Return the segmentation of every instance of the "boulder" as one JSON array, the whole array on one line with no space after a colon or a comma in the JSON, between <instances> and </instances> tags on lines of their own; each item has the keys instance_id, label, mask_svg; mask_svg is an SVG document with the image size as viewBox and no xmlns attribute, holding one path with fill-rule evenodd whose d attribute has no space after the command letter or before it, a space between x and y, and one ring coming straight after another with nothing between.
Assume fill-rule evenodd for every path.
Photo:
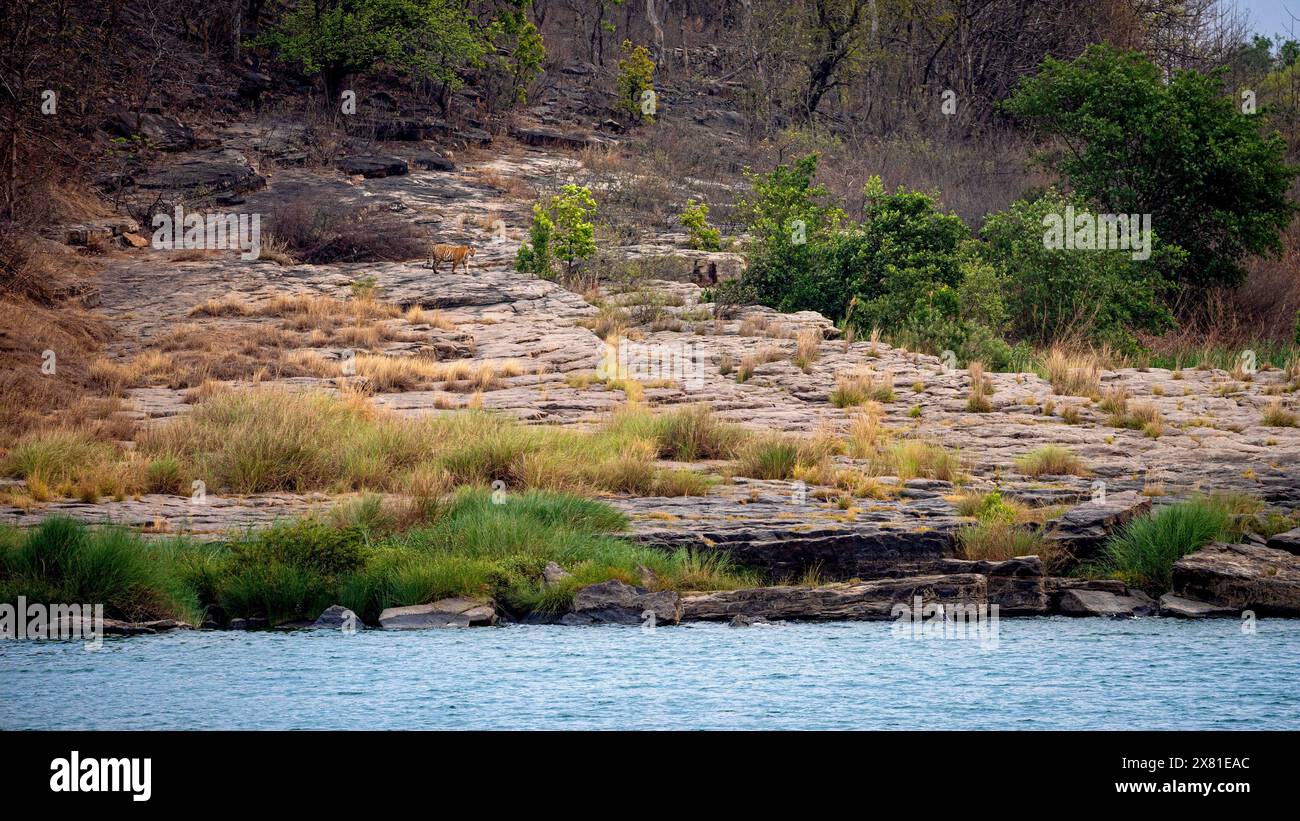
<instances>
[{"instance_id":1,"label":"boulder","mask_svg":"<svg viewBox=\"0 0 1300 821\"><path fill-rule=\"evenodd\" d=\"M247 192L265 187L266 181L252 166L242 152L232 149L217 148L188 155L175 164L149 173L138 180L137 185L142 189L159 190L222 192Z\"/></svg>"},{"instance_id":2,"label":"boulder","mask_svg":"<svg viewBox=\"0 0 1300 821\"><path fill-rule=\"evenodd\" d=\"M555 562L548 562L545 566L542 573L544 583L549 586L557 584L573 575Z\"/></svg>"},{"instance_id":3,"label":"boulder","mask_svg":"<svg viewBox=\"0 0 1300 821\"><path fill-rule=\"evenodd\" d=\"M314 629L359 629L364 626L359 618L352 610L336 604L325 609L310 626Z\"/></svg>"},{"instance_id":4,"label":"boulder","mask_svg":"<svg viewBox=\"0 0 1300 821\"><path fill-rule=\"evenodd\" d=\"M1266 546L1271 549L1282 550L1295 555L1300 555L1300 528L1296 528L1270 537L1267 541Z\"/></svg>"},{"instance_id":5,"label":"boulder","mask_svg":"<svg viewBox=\"0 0 1300 821\"><path fill-rule=\"evenodd\" d=\"M480 626L490 626L496 623L496 613L492 605L479 601L457 597L440 600L427 604L404 607L387 608L380 614L379 623L385 629L416 629L461 628Z\"/></svg>"},{"instance_id":6,"label":"boulder","mask_svg":"<svg viewBox=\"0 0 1300 821\"><path fill-rule=\"evenodd\" d=\"M647 612L654 613L654 624L677 624L682 618L682 599L675 591L662 591L651 593L644 588L631 586L616 579L581 588L575 596L572 612L565 614L561 623L569 625L614 624L640 624L645 621Z\"/></svg>"},{"instance_id":7,"label":"boulder","mask_svg":"<svg viewBox=\"0 0 1300 821\"><path fill-rule=\"evenodd\" d=\"M982 607L986 602L986 579L980 574L950 574L863 582L831 584L817 587L781 586L710 592L685 596L682 601L682 620L733 621L738 615L751 619L821 621L852 620L887 620L896 618L894 606L900 604L912 607L917 596L923 603Z\"/></svg>"},{"instance_id":8,"label":"boulder","mask_svg":"<svg viewBox=\"0 0 1300 821\"><path fill-rule=\"evenodd\" d=\"M732 617L728 627L737 628L751 627L757 625L768 625L772 623L761 617L753 617L741 614Z\"/></svg>"},{"instance_id":9,"label":"boulder","mask_svg":"<svg viewBox=\"0 0 1300 821\"><path fill-rule=\"evenodd\" d=\"M1149 512L1152 500L1133 491L1108 495L1104 501L1089 501L1073 507L1060 517L1047 523L1047 538L1078 560L1085 560L1093 557L1113 532L1136 516Z\"/></svg>"},{"instance_id":10,"label":"boulder","mask_svg":"<svg viewBox=\"0 0 1300 821\"><path fill-rule=\"evenodd\" d=\"M178 151L188 149L195 145L195 136L193 130L173 118L151 113L137 113L118 108L108 114L102 124L104 130L118 137L130 138L138 136L146 140L149 146L164 151Z\"/></svg>"},{"instance_id":11,"label":"boulder","mask_svg":"<svg viewBox=\"0 0 1300 821\"><path fill-rule=\"evenodd\" d=\"M1255 545L1215 543L1178 560L1173 567L1173 593L1178 596L1237 610L1251 610L1270 615L1300 615L1300 557L1284 550Z\"/></svg>"},{"instance_id":12,"label":"boulder","mask_svg":"<svg viewBox=\"0 0 1300 821\"><path fill-rule=\"evenodd\" d=\"M1159 601L1160 615L1182 618L1201 618L1239 615L1237 610L1213 604L1180 597L1172 593L1165 593Z\"/></svg>"},{"instance_id":13,"label":"boulder","mask_svg":"<svg viewBox=\"0 0 1300 821\"><path fill-rule=\"evenodd\" d=\"M1000 616L1034 615L1044 615L1050 612L1051 604L1046 591L1043 568L1040 558L1036 556L1024 556L996 562L953 559L940 560L931 565L931 573L969 573L985 575L987 590L987 604L998 605Z\"/></svg>"},{"instance_id":14,"label":"boulder","mask_svg":"<svg viewBox=\"0 0 1300 821\"><path fill-rule=\"evenodd\" d=\"M1122 594L1101 590L1077 588L1063 591L1058 603L1058 612L1063 615L1074 616L1129 617L1154 615L1157 611L1156 602L1143 592L1131 589Z\"/></svg>"},{"instance_id":15,"label":"boulder","mask_svg":"<svg viewBox=\"0 0 1300 821\"><path fill-rule=\"evenodd\" d=\"M366 178L379 178L406 175L409 171L407 160L398 157L370 155L348 157L341 160L338 165L338 169L349 175L360 175Z\"/></svg>"},{"instance_id":16,"label":"boulder","mask_svg":"<svg viewBox=\"0 0 1300 821\"><path fill-rule=\"evenodd\" d=\"M455 165L453 161L438 154L430 152L423 152L414 156L413 161L416 167L425 170L450 172L455 170Z\"/></svg>"},{"instance_id":17,"label":"boulder","mask_svg":"<svg viewBox=\"0 0 1300 821\"><path fill-rule=\"evenodd\" d=\"M574 150L579 150L607 142L607 140L588 133L571 131L562 131L558 129L541 126L531 127L512 127L509 132L512 137L530 146L551 146Z\"/></svg>"}]
</instances>

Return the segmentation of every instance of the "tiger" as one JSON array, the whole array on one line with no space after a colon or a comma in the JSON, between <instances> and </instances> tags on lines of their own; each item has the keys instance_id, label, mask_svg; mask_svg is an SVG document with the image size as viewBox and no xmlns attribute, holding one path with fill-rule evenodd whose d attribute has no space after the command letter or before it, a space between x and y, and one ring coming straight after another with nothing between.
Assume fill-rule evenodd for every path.
<instances>
[{"instance_id":1,"label":"tiger","mask_svg":"<svg viewBox=\"0 0 1300 821\"><path fill-rule=\"evenodd\" d=\"M452 261L451 272L455 272L457 264L462 265L464 272L468 272L469 259L475 256L476 250L473 246L461 245L454 245L440 243L433 245L429 263L436 273L438 263L444 261Z\"/></svg>"}]
</instances>

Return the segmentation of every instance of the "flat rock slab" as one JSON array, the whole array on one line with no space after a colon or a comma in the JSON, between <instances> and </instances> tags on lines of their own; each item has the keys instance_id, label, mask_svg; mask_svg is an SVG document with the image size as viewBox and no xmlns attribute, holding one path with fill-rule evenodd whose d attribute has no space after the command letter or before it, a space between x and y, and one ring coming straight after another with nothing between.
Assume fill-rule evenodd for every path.
<instances>
[{"instance_id":1,"label":"flat rock slab","mask_svg":"<svg viewBox=\"0 0 1300 821\"><path fill-rule=\"evenodd\" d=\"M1295 555L1300 555L1300 527L1286 532L1275 535L1268 539L1266 546L1273 549L1282 550Z\"/></svg>"},{"instance_id":2,"label":"flat rock slab","mask_svg":"<svg viewBox=\"0 0 1300 821\"><path fill-rule=\"evenodd\" d=\"M1262 614L1295 616L1300 615L1300 557L1286 551L1257 545L1214 543L1179 560L1173 565L1173 593L1178 596L1238 610L1254 610Z\"/></svg>"},{"instance_id":3,"label":"flat rock slab","mask_svg":"<svg viewBox=\"0 0 1300 821\"><path fill-rule=\"evenodd\" d=\"M189 497L149 494L136 499L117 501L107 500L97 504L68 500L49 503L29 510L15 507L0 507L0 525L33 526L51 516L67 516L92 524L113 524L142 529L147 533L162 535L184 535L210 539L223 537L226 532L255 527L263 527L325 509L337 500L324 495L262 494L243 497L221 497L209 494L203 503L195 503Z\"/></svg>"},{"instance_id":4,"label":"flat rock slab","mask_svg":"<svg viewBox=\"0 0 1300 821\"><path fill-rule=\"evenodd\" d=\"M732 621L739 617L751 619L817 621L858 620L885 620L897 618L894 608L899 605L913 606L918 596L924 605L935 604L981 607L987 603L987 584L984 576L977 574L952 574L940 576L922 576L903 579L887 579L858 583L845 583L813 587L785 586L755 588L688 595L682 599L682 618L686 621Z\"/></svg>"},{"instance_id":5,"label":"flat rock slab","mask_svg":"<svg viewBox=\"0 0 1300 821\"><path fill-rule=\"evenodd\" d=\"M1226 617L1238 615L1238 610L1213 604L1180 597L1172 593L1166 593L1159 599L1160 615L1189 619L1213 617Z\"/></svg>"},{"instance_id":6,"label":"flat rock slab","mask_svg":"<svg viewBox=\"0 0 1300 821\"><path fill-rule=\"evenodd\" d=\"M682 619L681 598L675 591L651 592L641 587L635 587L617 580L611 580L582 588L575 596L572 612L565 614L559 623L572 626L604 624L645 624L653 616L653 624L676 624Z\"/></svg>"},{"instance_id":7,"label":"flat rock slab","mask_svg":"<svg viewBox=\"0 0 1300 821\"><path fill-rule=\"evenodd\" d=\"M799 577L814 567L829 579L842 580L924 572L936 561L953 557L956 532L964 523L949 503L938 496L918 499L857 501L854 512L847 512L809 497L802 503L795 503L790 482L742 482L704 497L644 498L610 500L631 517L631 535L639 541L668 550L685 549L702 552L723 552L740 565L762 570L775 579Z\"/></svg>"},{"instance_id":8,"label":"flat rock slab","mask_svg":"<svg viewBox=\"0 0 1300 821\"><path fill-rule=\"evenodd\" d=\"M490 626L496 623L496 611L491 605L480 601L456 597L444 599L427 604L384 609L379 618L380 626L385 629L436 629Z\"/></svg>"},{"instance_id":9,"label":"flat rock slab","mask_svg":"<svg viewBox=\"0 0 1300 821\"><path fill-rule=\"evenodd\" d=\"M407 161L399 157L385 156L358 156L345 158L338 163L338 169L349 175L360 175L368 179L407 175L409 168Z\"/></svg>"},{"instance_id":10,"label":"flat rock slab","mask_svg":"<svg viewBox=\"0 0 1300 821\"><path fill-rule=\"evenodd\" d=\"M1135 517L1151 511L1152 499L1130 491L1108 495L1104 500L1086 502L1072 508L1060 517L1048 523L1049 539L1078 559L1083 560L1093 557L1113 532Z\"/></svg>"},{"instance_id":11,"label":"flat rock slab","mask_svg":"<svg viewBox=\"0 0 1300 821\"><path fill-rule=\"evenodd\" d=\"M1155 600L1140 591L1130 590L1122 595L1102 590L1080 589L1068 589L1060 596L1057 610L1063 615L1076 616L1127 617L1154 615L1157 611Z\"/></svg>"}]
</instances>

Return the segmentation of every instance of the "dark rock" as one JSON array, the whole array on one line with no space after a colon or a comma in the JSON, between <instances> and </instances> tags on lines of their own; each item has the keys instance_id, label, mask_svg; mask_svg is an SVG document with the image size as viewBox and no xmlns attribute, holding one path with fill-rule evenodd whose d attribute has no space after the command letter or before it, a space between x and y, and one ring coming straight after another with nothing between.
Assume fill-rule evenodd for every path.
<instances>
[{"instance_id":1,"label":"dark rock","mask_svg":"<svg viewBox=\"0 0 1300 821\"><path fill-rule=\"evenodd\" d=\"M757 625L767 625L772 623L761 617L753 617L741 614L738 614L731 619L729 626L733 628L738 628L749 627Z\"/></svg>"},{"instance_id":2,"label":"dark rock","mask_svg":"<svg viewBox=\"0 0 1300 821\"><path fill-rule=\"evenodd\" d=\"M310 625L313 629L332 629L351 630L360 629L364 626L359 618L352 610L336 604L325 609Z\"/></svg>"},{"instance_id":3,"label":"dark rock","mask_svg":"<svg viewBox=\"0 0 1300 821\"><path fill-rule=\"evenodd\" d=\"M236 150L221 148L192 153L171 166L151 172L137 181L141 189L162 190L225 192L245 192L259 189L265 186L266 181L250 164L244 154Z\"/></svg>"},{"instance_id":4,"label":"dark rock","mask_svg":"<svg viewBox=\"0 0 1300 821\"><path fill-rule=\"evenodd\" d=\"M1104 502L1090 501L1075 506L1059 518L1046 523L1047 537L1078 561L1092 558L1113 532L1133 518L1150 511L1152 500L1133 491L1108 495Z\"/></svg>"},{"instance_id":5,"label":"dark rock","mask_svg":"<svg viewBox=\"0 0 1300 821\"><path fill-rule=\"evenodd\" d=\"M1300 527L1292 530L1277 534L1268 539L1266 546L1271 549L1282 550L1295 555L1300 555Z\"/></svg>"},{"instance_id":6,"label":"dark rock","mask_svg":"<svg viewBox=\"0 0 1300 821\"><path fill-rule=\"evenodd\" d=\"M408 173L408 165L405 159L388 156L365 155L345 158L339 162L338 168L345 173L352 175L361 175L366 178L379 178L404 175Z\"/></svg>"},{"instance_id":7,"label":"dark rock","mask_svg":"<svg viewBox=\"0 0 1300 821\"><path fill-rule=\"evenodd\" d=\"M1077 588L1065 590L1060 596L1057 607L1061 615L1078 616L1128 617L1155 615L1157 611L1157 604L1151 597L1140 591L1128 589L1122 594L1101 590Z\"/></svg>"},{"instance_id":8,"label":"dark rock","mask_svg":"<svg viewBox=\"0 0 1300 821\"><path fill-rule=\"evenodd\" d=\"M509 132L512 137L528 145L537 147L548 146L560 147L572 150L579 150L605 143L604 139L582 132L565 132L557 129L540 126L532 127L512 127Z\"/></svg>"},{"instance_id":9,"label":"dark rock","mask_svg":"<svg viewBox=\"0 0 1300 821\"><path fill-rule=\"evenodd\" d=\"M641 624L648 618L647 613L654 613L654 624L676 624L682 619L681 597L675 591L662 591L651 593L643 588L634 587L617 580L611 580L582 588L575 596L573 610L562 618L562 623L570 625L611 624Z\"/></svg>"},{"instance_id":10,"label":"dark rock","mask_svg":"<svg viewBox=\"0 0 1300 821\"><path fill-rule=\"evenodd\" d=\"M421 169L435 171L450 172L455 170L455 165L453 161L442 156L431 152L424 152L416 155L413 159L414 164Z\"/></svg>"},{"instance_id":11,"label":"dark rock","mask_svg":"<svg viewBox=\"0 0 1300 821\"><path fill-rule=\"evenodd\" d=\"M923 576L904 579L885 579L866 582L833 584L817 587L783 586L742 589L688 595L682 599L682 620L730 621L739 616L777 620L831 621L836 620L886 620L896 618L895 605L913 606L917 596L923 603L982 607L986 602L986 578L978 574L952 574L939 576Z\"/></svg>"},{"instance_id":12,"label":"dark rock","mask_svg":"<svg viewBox=\"0 0 1300 821\"><path fill-rule=\"evenodd\" d=\"M1213 604L1180 597L1172 593L1165 593L1159 601L1160 615L1184 618L1198 618L1228 616L1236 616L1239 611Z\"/></svg>"},{"instance_id":13,"label":"dark rock","mask_svg":"<svg viewBox=\"0 0 1300 821\"><path fill-rule=\"evenodd\" d=\"M1282 550L1254 545L1215 543L1178 560L1173 567L1173 593L1178 596L1237 610L1253 610L1266 615L1300 615L1300 556Z\"/></svg>"},{"instance_id":14,"label":"dark rock","mask_svg":"<svg viewBox=\"0 0 1300 821\"><path fill-rule=\"evenodd\" d=\"M195 145L195 138L193 130L174 119L159 114L145 113L138 114L122 109L117 109L108 114L102 124L104 130L118 137L129 138L138 136L146 140L149 146L164 151L176 151L189 149Z\"/></svg>"},{"instance_id":15,"label":"dark rock","mask_svg":"<svg viewBox=\"0 0 1300 821\"><path fill-rule=\"evenodd\" d=\"M231 619L227 626L228 630L244 630L261 629L269 627L269 619L258 617L250 617L248 618L239 618Z\"/></svg>"},{"instance_id":16,"label":"dark rock","mask_svg":"<svg viewBox=\"0 0 1300 821\"><path fill-rule=\"evenodd\" d=\"M496 623L496 611L489 603L464 598L455 597L444 599L427 604L404 607L387 608L380 614L379 623L385 629L409 629L462 628L492 625Z\"/></svg>"},{"instance_id":17,"label":"dark rock","mask_svg":"<svg viewBox=\"0 0 1300 821\"><path fill-rule=\"evenodd\" d=\"M931 572L940 574L963 573L983 574L986 578L988 605L998 605L1000 615L1007 616L1030 615L1045 615L1051 611L1051 603L1046 592L1042 561L1036 556L1024 556L998 562L951 559L942 560L933 564Z\"/></svg>"}]
</instances>

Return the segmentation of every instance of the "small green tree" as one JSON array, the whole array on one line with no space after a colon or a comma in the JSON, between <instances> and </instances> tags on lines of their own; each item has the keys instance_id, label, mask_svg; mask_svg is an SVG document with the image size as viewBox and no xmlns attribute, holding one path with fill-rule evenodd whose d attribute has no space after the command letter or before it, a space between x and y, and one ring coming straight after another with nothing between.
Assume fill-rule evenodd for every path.
<instances>
[{"instance_id":1,"label":"small green tree","mask_svg":"<svg viewBox=\"0 0 1300 821\"><path fill-rule=\"evenodd\" d=\"M590 257L596 253L593 218L596 210L596 203L589 188L567 183L559 194L551 198L549 211L555 225L554 244L556 256L566 264L566 275L571 275L577 262Z\"/></svg>"},{"instance_id":2,"label":"small green tree","mask_svg":"<svg viewBox=\"0 0 1300 821\"><path fill-rule=\"evenodd\" d=\"M564 262L566 276L572 275L575 265L581 260L591 257L596 251L593 219L597 204L588 188L568 183L543 206L540 202L534 205L530 241L522 244L516 256L516 267L520 272L533 273L548 280L554 277L553 261L558 259Z\"/></svg>"},{"instance_id":3,"label":"small green tree","mask_svg":"<svg viewBox=\"0 0 1300 821\"><path fill-rule=\"evenodd\" d=\"M1233 99L1223 93L1221 75L1180 70L1167 82L1159 69L1141 54L1094 44L1072 63L1046 57L1037 75L1023 79L1004 107L1060 140L1067 148L1054 162L1073 190L1105 213L1152 213L1154 226L1164 240L1188 251L1188 264L1177 276L1184 284L1201 287L1239 284L1246 274L1240 263L1245 256L1280 249L1280 233L1289 223L1295 208L1286 195L1299 170L1285 162L1286 142L1276 133L1261 135L1262 119L1242 112Z\"/></svg>"},{"instance_id":4,"label":"small green tree","mask_svg":"<svg viewBox=\"0 0 1300 821\"><path fill-rule=\"evenodd\" d=\"M630 40L625 40L621 46L625 56L618 61L619 74L617 82L619 105L634 119L639 119L648 123L654 123L657 106L657 102L653 96L653 75L655 67L648 50L643 46L633 46Z\"/></svg>"},{"instance_id":5,"label":"small green tree","mask_svg":"<svg viewBox=\"0 0 1300 821\"><path fill-rule=\"evenodd\" d=\"M533 219L530 231L530 242L522 243L518 251L516 261L516 269L523 273L532 273L544 279L550 279L553 275L552 265L553 257L551 246L551 238L555 225L541 204L537 203L533 207Z\"/></svg>"},{"instance_id":6,"label":"small green tree","mask_svg":"<svg viewBox=\"0 0 1300 821\"><path fill-rule=\"evenodd\" d=\"M709 210L706 204L702 203L697 204L692 200L688 199L685 207L679 218L682 224L687 230L689 244L692 249L707 251L717 251L721 249L721 231L707 223Z\"/></svg>"},{"instance_id":7,"label":"small green tree","mask_svg":"<svg viewBox=\"0 0 1300 821\"><path fill-rule=\"evenodd\" d=\"M543 39L535 24L527 19L527 10L532 4L532 0L507 0L507 7L492 21L487 30L487 38L497 52L497 64L508 79L511 96L519 105L527 102L527 87L541 74L546 52Z\"/></svg>"}]
</instances>

